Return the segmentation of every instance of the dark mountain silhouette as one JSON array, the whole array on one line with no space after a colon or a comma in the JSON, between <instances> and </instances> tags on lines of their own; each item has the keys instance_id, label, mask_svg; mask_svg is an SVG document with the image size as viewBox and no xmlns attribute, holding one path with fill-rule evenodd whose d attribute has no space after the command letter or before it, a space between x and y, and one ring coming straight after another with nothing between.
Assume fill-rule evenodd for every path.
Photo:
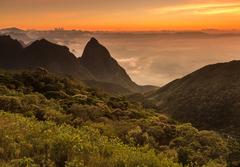
<instances>
[{"instance_id":1,"label":"dark mountain silhouette","mask_svg":"<svg viewBox=\"0 0 240 167\"><path fill-rule=\"evenodd\" d=\"M157 91L148 95L148 99L155 101L160 111L170 114L173 117L179 120L186 122L190 122L196 126L205 129L215 129L223 131L229 133L233 132L236 136L237 131L240 136L239 129L240 131L240 109L239 111L240 103L240 61L233 61L226 63L221 63L207 66L200 69L180 79L174 81L161 88Z\"/></svg>"},{"instance_id":2,"label":"dark mountain silhouette","mask_svg":"<svg viewBox=\"0 0 240 167\"><path fill-rule=\"evenodd\" d=\"M134 91L138 91L140 89L138 85L131 80L131 79L126 72L118 63L114 58L112 58L108 50L102 45L94 38L91 38L91 39L87 44L85 48L82 56L79 60L80 64L84 66L86 68L100 81L108 82L117 84Z\"/></svg>"},{"instance_id":3,"label":"dark mountain silhouette","mask_svg":"<svg viewBox=\"0 0 240 167\"><path fill-rule=\"evenodd\" d=\"M9 36L0 36L0 67L4 69L12 69L16 70L19 69L33 69L37 67L43 67L53 72L58 73L72 75L80 79L94 79L93 75L86 69L79 64L76 57L71 53L67 47L54 44L50 42L43 39L34 42L24 49L22 45L19 41L13 39Z\"/></svg>"},{"instance_id":4,"label":"dark mountain silhouette","mask_svg":"<svg viewBox=\"0 0 240 167\"><path fill-rule=\"evenodd\" d=\"M0 36L0 67L3 68L9 69L14 68L19 65L19 58L23 50L23 48L21 44L16 40L13 39L9 36Z\"/></svg>"},{"instance_id":5,"label":"dark mountain silhouette","mask_svg":"<svg viewBox=\"0 0 240 167\"><path fill-rule=\"evenodd\" d=\"M34 68L39 67L37 66L43 67L53 72L58 73L68 74L83 80L90 79L94 79L94 78L90 72L78 63L77 59L69 50L69 48L52 43L44 39L40 40L38 40L34 42L23 50L22 57L22 67L27 68Z\"/></svg>"},{"instance_id":6,"label":"dark mountain silhouette","mask_svg":"<svg viewBox=\"0 0 240 167\"><path fill-rule=\"evenodd\" d=\"M23 47L19 41L13 39L9 36L0 36L0 68L7 69L34 69L38 67L42 67L54 73L71 75L72 76L83 81L93 87L99 88L107 92L117 94L124 94L134 92L142 92L154 89L156 87L150 86L139 86L131 80L124 69L118 64L116 60L111 57L110 54L104 46L100 45L96 39L92 38L85 48L82 58L79 59L75 57L75 55L71 53L67 47L55 44L43 39L32 42L29 46Z\"/></svg>"}]
</instances>

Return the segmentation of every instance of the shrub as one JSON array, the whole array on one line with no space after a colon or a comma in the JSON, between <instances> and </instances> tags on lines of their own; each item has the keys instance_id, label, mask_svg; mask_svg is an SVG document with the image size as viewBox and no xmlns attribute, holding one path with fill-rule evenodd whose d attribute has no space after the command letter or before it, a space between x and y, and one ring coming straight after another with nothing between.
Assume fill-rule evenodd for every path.
<instances>
[{"instance_id":1,"label":"shrub","mask_svg":"<svg viewBox=\"0 0 240 167\"><path fill-rule=\"evenodd\" d=\"M10 111L15 112L19 112L19 110L20 110L22 106L21 105L21 101L18 97L12 96L0 96L0 110Z\"/></svg>"}]
</instances>

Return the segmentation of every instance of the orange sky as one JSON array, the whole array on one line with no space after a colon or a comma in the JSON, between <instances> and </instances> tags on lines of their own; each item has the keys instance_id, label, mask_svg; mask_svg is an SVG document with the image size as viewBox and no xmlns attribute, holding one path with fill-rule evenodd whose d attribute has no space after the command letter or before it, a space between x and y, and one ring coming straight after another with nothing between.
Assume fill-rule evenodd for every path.
<instances>
[{"instance_id":1,"label":"orange sky","mask_svg":"<svg viewBox=\"0 0 240 167\"><path fill-rule=\"evenodd\" d=\"M123 31L132 31L172 29L174 30L215 28L220 29L240 29L240 0L120 0L53 0L0 0L0 28L13 27L13 26L25 29L51 29L55 27L62 27L66 29L102 30Z\"/></svg>"}]
</instances>

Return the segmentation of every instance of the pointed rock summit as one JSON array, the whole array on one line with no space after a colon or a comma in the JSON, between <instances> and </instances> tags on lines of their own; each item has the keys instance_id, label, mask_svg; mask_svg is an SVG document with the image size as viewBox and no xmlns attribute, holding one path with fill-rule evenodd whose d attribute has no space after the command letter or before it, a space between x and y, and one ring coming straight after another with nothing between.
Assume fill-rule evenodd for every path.
<instances>
[{"instance_id":1,"label":"pointed rock summit","mask_svg":"<svg viewBox=\"0 0 240 167\"><path fill-rule=\"evenodd\" d=\"M89 42L90 43L92 43L99 44L98 40L96 38L92 37Z\"/></svg>"},{"instance_id":2,"label":"pointed rock summit","mask_svg":"<svg viewBox=\"0 0 240 167\"><path fill-rule=\"evenodd\" d=\"M115 62L117 63L115 59L112 58L108 50L102 45L94 38L91 38L89 42L87 44L84 50L83 54L81 58L81 62L84 64L88 65L88 63L92 63L93 59L95 61L98 61L94 64L101 63L100 65L104 64L110 61L115 63Z\"/></svg>"},{"instance_id":3,"label":"pointed rock summit","mask_svg":"<svg viewBox=\"0 0 240 167\"><path fill-rule=\"evenodd\" d=\"M139 87L136 83L134 83L126 72L110 54L109 51L94 38L91 38L89 42L87 44L85 48L82 56L79 60L80 64L86 68L100 81L108 82L117 84L131 90L138 91Z\"/></svg>"}]
</instances>

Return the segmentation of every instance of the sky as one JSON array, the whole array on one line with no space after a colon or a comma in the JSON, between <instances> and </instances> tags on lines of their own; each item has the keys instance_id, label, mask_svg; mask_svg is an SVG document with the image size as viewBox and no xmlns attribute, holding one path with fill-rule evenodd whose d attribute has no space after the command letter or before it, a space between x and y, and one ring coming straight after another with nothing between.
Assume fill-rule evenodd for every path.
<instances>
[{"instance_id":1,"label":"sky","mask_svg":"<svg viewBox=\"0 0 240 167\"><path fill-rule=\"evenodd\" d=\"M193 30L214 28L215 29L240 29L240 0L120 0L122 1L116 0L0 0L0 28L13 27L13 26L25 29L50 29L58 27L62 27L66 29L98 30L115 31L154 31L170 29L173 30Z\"/></svg>"},{"instance_id":2,"label":"sky","mask_svg":"<svg viewBox=\"0 0 240 167\"><path fill-rule=\"evenodd\" d=\"M240 0L0 0L0 28L16 27L23 29L30 29L45 30L57 28L97 31L149 31L172 30L198 30L207 29L230 30L240 30ZM127 71L133 80L139 84L149 84L161 86L177 78L179 78L199 68L209 64L240 59L240 37L236 35L236 38L231 36L218 38L212 37L199 39L197 38L164 38L154 34L146 37L141 35L126 36L122 35L118 38L114 35L109 35L102 36L96 36L109 50L111 54ZM76 56L81 56L84 45L90 37L83 37L75 39L62 39L62 41L71 41L64 44L73 50L77 51Z\"/></svg>"}]
</instances>

